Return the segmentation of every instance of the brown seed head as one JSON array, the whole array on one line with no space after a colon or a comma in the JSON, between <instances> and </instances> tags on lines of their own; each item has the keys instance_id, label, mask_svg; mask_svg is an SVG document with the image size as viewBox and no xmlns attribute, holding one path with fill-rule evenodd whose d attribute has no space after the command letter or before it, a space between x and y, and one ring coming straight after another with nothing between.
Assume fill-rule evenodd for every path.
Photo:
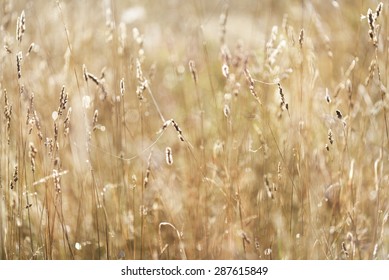
<instances>
[{"instance_id":1,"label":"brown seed head","mask_svg":"<svg viewBox=\"0 0 389 280\"><path fill-rule=\"evenodd\" d=\"M166 147L165 154L166 152L166 162L168 165L172 165L173 163L172 151L170 147Z\"/></svg>"}]
</instances>

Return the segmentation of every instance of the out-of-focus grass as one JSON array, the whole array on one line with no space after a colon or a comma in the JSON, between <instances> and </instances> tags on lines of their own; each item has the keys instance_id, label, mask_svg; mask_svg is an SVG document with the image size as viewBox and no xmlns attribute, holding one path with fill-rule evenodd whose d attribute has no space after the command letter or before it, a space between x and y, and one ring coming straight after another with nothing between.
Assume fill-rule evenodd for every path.
<instances>
[{"instance_id":1,"label":"out-of-focus grass","mask_svg":"<svg viewBox=\"0 0 389 280\"><path fill-rule=\"evenodd\" d=\"M378 2L266 1L165 1L157 4L152 1L4 1L1 8L1 64L0 169L0 259L386 259L388 255L388 154L387 99L388 57L387 52L388 8L384 4L377 17ZM166 163L166 148L172 150L173 164ZM365 17L371 7L371 24ZM22 10L25 15L25 32L23 27Z\"/></svg>"}]
</instances>

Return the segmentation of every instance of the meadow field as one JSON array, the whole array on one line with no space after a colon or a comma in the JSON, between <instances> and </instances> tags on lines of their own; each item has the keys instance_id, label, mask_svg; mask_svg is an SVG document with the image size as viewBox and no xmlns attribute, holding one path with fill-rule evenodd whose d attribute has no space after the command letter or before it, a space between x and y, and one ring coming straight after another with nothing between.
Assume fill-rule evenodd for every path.
<instances>
[{"instance_id":1,"label":"meadow field","mask_svg":"<svg viewBox=\"0 0 389 280\"><path fill-rule=\"evenodd\" d=\"M312 0L270 1L205 0L127 1L122 0L86 1L1 1L0 100L0 260L161 259L207 260L212 259L266 259L284 260L389 259L389 130L388 126L389 30L389 5L376 1L326 1Z\"/></svg>"}]
</instances>

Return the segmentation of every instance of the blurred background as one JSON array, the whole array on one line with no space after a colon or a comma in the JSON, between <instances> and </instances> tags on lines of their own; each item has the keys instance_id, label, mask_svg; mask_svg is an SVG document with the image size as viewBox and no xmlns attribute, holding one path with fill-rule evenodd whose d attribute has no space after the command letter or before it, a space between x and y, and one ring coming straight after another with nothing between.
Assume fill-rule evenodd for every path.
<instances>
[{"instance_id":1,"label":"blurred background","mask_svg":"<svg viewBox=\"0 0 389 280\"><path fill-rule=\"evenodd\" d=\"M0 99L2 111L0 118L0 195L0 259L388 259L388 135L387 115L388 43L388 7L377 1L177 1L7 1L1 3ZM165 157L172 152L173 162Z\"/></svg>"}]
</instances>

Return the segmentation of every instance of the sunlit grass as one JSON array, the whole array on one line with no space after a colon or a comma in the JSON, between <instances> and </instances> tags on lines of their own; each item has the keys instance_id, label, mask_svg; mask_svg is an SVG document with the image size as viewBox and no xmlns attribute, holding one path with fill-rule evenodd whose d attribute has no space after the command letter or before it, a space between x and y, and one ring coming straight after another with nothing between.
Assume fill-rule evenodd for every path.
<instances>
[{"instance_id":1,"label":"sunlit grass","mask_svg":"<svg viewBox=\"0 0 389 280\"><path fill-rule=\"evenodd\" d=\"M388 7L375 1L333 2L315 1L215 1L165 2L87 1L4 1L1 8L1 39L0 98L3 111L0 117L0 195L0 259L388 259L388 220L389 209L387 92L388 70Z\"/></svg>"}]
</instances>

